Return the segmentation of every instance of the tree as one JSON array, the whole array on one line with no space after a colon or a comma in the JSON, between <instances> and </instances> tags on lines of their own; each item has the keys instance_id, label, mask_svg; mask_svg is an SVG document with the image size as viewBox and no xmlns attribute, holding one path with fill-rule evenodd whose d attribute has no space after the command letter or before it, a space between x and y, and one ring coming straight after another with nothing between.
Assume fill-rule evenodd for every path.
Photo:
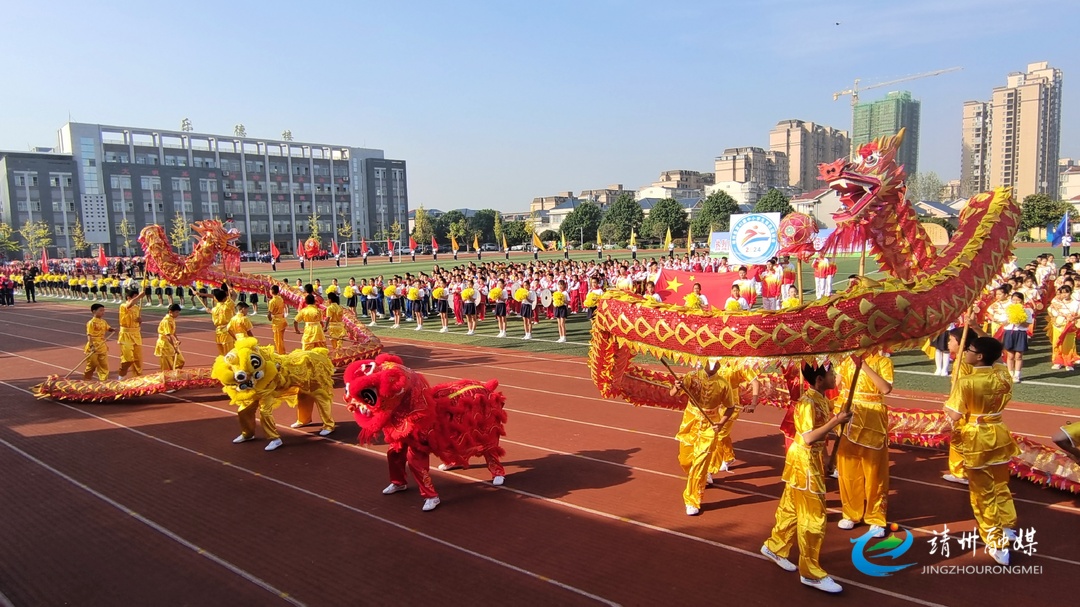
<instances>
[{"instance_id":1,"label":"tree","mask_svg":"<svg viewBox=\"0 0 1080 607\"><path fill-rule=\"evenodd\" d=\"M400 241L403 231L402 224L401 226L400 222L394 221L387 230L387 234L386 235L388 239L396 242Z\"/></svg>"},{"instance_id":2,"label":"tree","mask_svg":"<svg viewBox=\"0 0 1080 607\"><path fill-rule=\"evenodd\" d=\"M504 239L504 233L503 222L501 217L501 213L496 212L495 217L495 222L493 228L495 238L495 242L501 247Z\"/></svg>"},{"instance_id":3,"label":"tree","mask_svg":"<svg viewBox=\"0 0 1080 607\"><path fill-rule=\"evenodd\" d=\"M924 201L939 202L941 199L941 193L944 187L944 183L936 173L931 171L931 172L912 174L906 181L907 190L906 199L913 201Z\"/></svg>"},{"instance_id":4,"label":"tree","mask_svg":"<svg viewBox=\"0 0 1080 607\"><path fill-rule=\"evenodd\" d=\"M1047 194L1031 194L1024 198L1021 207L1022 212L1020 226L1020 230L1028 230L1032 228L1045 228L1049 225L1058 223L1066 212L1072 208L1070 204L1063 201L1054 201Z\"/></svg>"},{"instance_id":5,"label":"tree","mask_svg":"<svg viewBox=\"0 0 1080 607\"><path fill-rule=\"evenodd\" d=\"M433 223L435 237L439 240L448 240L451 233L450 226L454 223L465 219L463 213L457 210L452 210L437 217Z\"/></svg>"},{"instance_id":6,"label":"tree","mask_svg":"<svg viewBox=\"0 0 1080 607\"><path fill-rule=\"evenodd\" d=\"M460 251L463 246L468 245L463 240L468 230L467 221L461 213L457 213L461 218L451 223L448 228L448 235L454 238L457 241Z\"/></svg>"},{"instance_id":7,"label":"tree","mask_svg":"<svg viewBox=\"0 0 1080 607\"><path fill-rule=\"evenodd\" d=\"M191 232L190 225L181 212L177 211L172 221L172 228L170 232L170 239L172 240L173 248L177 251L181 253L185 252L190 238Z\"/></svg>"},{"instance_id":8,"label":"tree","mask_svg":"<svg viewBox=\"0 0 1080 607\"><path fill-rule=\"evenodd\" d=\"M476 235L480 242L491 242L494 238L494 234L495 218L498 212L491 209L484 209L476 212L468 221L469 236Z\"/></svg>"},{"instance_id":9,"label":"tree","mask_svg":"<svg viewBox=\"0 0 1080 607\"><path fill-rule=\"evenodd\" d=\"M548 229L539 234L540 239L546 244L551 241L557 241L559 238L559 233L550 229Z\"/></svg>"},{"instance_id":10,"label":"tree","mask_svg":"<svg viewBox=\"0 0 1080 607\"><path fill-rule=\"evenodd\" d=\"M669 228L673 238L685 237L689 227L689 223L686 212L680 203L673 199L668 198L659 201L653 207L643 223L641 231L643 236L655 238L664 238Z\"/></svg>"},{"instance_id":11,"label":"tree","mask_svg":"<svg viewBox=\"0 0 1080 607\"><path fill-rule=\"evenodd\" d=\"M131 255L131 248L132 224L125 216L117 227L117 234L123 244L124 252L125 255Z\"/></svg>"},{"instance_id":12,"label":"tree","mask_svg":"<svg viewBox=\"0 0 1080 607\"><path fill-rule=\"evenodd\" d=\"M85 236L85 232L82 226L80 217L76 217L75 222L70 234L73 246L77 255L79 251L86 251L91 247Z\"/></svg>"},{"instance_id":13,"label":"tree","mask_svg":"<svg viewBox=\"0 0 1080 607\"><path fill-rule=\"evenodd\" d=\"M14 252L19 251L21 247L18 241L14 236L14 231L12 227L5 222L0 222L0 253Z\"/></svg>"},{"instance_id":14,"label":"tree","mask_svg":"<svg viewBox=\"0 0 1080 607\"><path fill-rule=\"evenodd\" d=\"M531 240L531 233L527 228L527 221L517 221L515 222L508 222L504 224L503 231L509 245L523 244Z\"/></svg>"},{"instance_id":15,"label":"tree","mask_svg":"<svg viewBox=\"0 0 1080 607\"><path fill-rule=\"evenodd\" d=\"M775 188L769 190L762 198L758 200L752 210L756 213L780 213L782 218L794 210L790 204L790 199L781 192Z\"/></svg>"},{"instance_id":16,"label":"tree","mask_svg":"<svg viewBox=\"0 0 1080 607\"><path fill-rule=\"evenodd\" d=\"M602 212L596 204L590 201L583 201L564 219L560 227L562 232L568 234L571 239L582 236L593 242L602 221Z\"/></svg>"},{"instance_id":17,"label":"tree","mask_svg":"<svg viewBox=\"0 0 1080 607\"><path fill-rule=\"evenodd\" d=\"M416 210L414 220L414 228L411 236L420 244L429 242L434 235L434 231L432 222L426 210L422 206Z\"/></svg>"},{"instance_id":18,"label":"tree","mask_svg":"<svg viewBox=\"0 0 1080 607\"><path fill-rule=\"evenodd\" d=\"M39 258L42 249L46 248L52 244L52 233L49 224L44 221L31 222L27 220L19 231L19 233L23 238L25 245L28 250L31 259Z\"/></svg>"},{"instance_id":19,"label":"tree","mask_svg":"<svg viewBox=\"0 0 1080 607\"><path fill-rule=\"evenodd\" d=\"M692 233L700 235L708 235L715 231L728 231L730 227L730 216L739 212L739 205L728 193L718 190L704 199L701 210L692 222Z\"/></svg>"},{"instance_id":20,"label":"tree","mask_svg":"<svg viewBox=\"0 0 1080 607\"><path fill-rule=\"evenodd\" d=\"M526 232L530 235L536 231L536 229L540 224L540 217L538 211L531 211L529 217L524 221Z\"/></svg>"},{"instance_id":21,"label":"tree","mask_svg":"<svg viewBox=\"0 0 1080 607\"><path fill-rule=\"evenodd\" d=\"M632 228L637 234L641 234L645 216L640 204L631 194L621 194L616 199L607 209L603 216L601 223L601 232L606 240L609 236L612 241L629 241Z\"/></svg>"},{"instance_id":22,"label":"tree","mask_svg":"<svg viewBox=\"0 0 1080 607\"><path fill-rule=\"evenodd\" d=\"M355 231L353 226L349 220L347 213L342 209L340 216L340 223L337 234L347 241L352 239Z\"/></svg>"}]
</instances>

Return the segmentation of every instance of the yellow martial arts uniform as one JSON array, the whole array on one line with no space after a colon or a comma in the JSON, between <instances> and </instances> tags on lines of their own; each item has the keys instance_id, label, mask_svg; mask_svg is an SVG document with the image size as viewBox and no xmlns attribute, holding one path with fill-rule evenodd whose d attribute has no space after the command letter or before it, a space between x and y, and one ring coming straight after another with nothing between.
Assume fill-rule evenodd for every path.
<instances>
[{"instance_id":1,"label":"yellow martial arts uniform","mask_svg":"<svg viewBox=\"0 0 1080 607\"><path fill-rule=\"evenodd\" d=\"M1002 420L1002 412L1011 399L1013 380L1004 364L973 368L972 373L958 381L945 405L946 409L957 412L966 423L953 429L952 441L962 455L969 482L970 500L982 539L990 548L1007 549L1010 543L1004 536L1004 529L1016 529L1017 517L1011 494L1008 487L1009 471L1008 463L1020 450Z\"/></svg>"},{"instance_id":2,"label":"yellow martial arts uniform","mask_svg":"<svg viewBox=\"0 0 1080 607\"><path fill-rule=\"evenodd\" d=\"M283 401L273 397L268 397L263 399L253 399L245 402L238 410L238 419L242 435L248 438L255 436L256 414L259 413L260 424L268 440L280 439L280 434L277 430L272 410Z\"/></svg>"},{"instance_id":3,"label":"yellow martial arts uniform","mask_svg":"<svg viewBox=\"0 0 1080 607\"><path fill-rule=\"evenodd\" d=\"M133 301L127 301L119 306L119 317L120 331L118 341L121 348L121 363L119 371L120 377L126 376L128 369L133 370L133 375L138 376L142 374L142 344L140 327L141 323L141 307Z\"/></svg>"},{"instance_id":4,"label":"yellow martial arts uniform","mask_svg":"<svg viewBox=\"0 0 1080 607\"><path fill-rule=\"evenodd\" d=\"M235 339L228 329L228 324L235 312L235 307L231 299L227 298L224 301L216 303L211 311L212 319L215 329L215 341L220 355L224 355L233 349L235 343Z\"/></svg>"},{"instance_id":5,"label":"yellow martial arts uniform","mask_svg":"<svg viewBox=\"0 0 1080 607\"><path fill-rule=\"evenodd\" d=\"M275 295L268 301L268 314L270 318L273 335L275 350L277 354L285 354L284 334L287 326L285 303L280 295Z\"/></svg>"},{"instance_id":6,"label":"yellow martial arts uniform","mask_svg":"<svg viewBox=\"0 0 1080 607\"><path fill-rule=\"evenodd\" d=\"M299 310L295 317L295 321L305 323L305 328L303 333L301 342L303 350L309 350L319 347L326 348L326 341L322 325L322 316L320 310L314 306L310 305Z\"/></svg>"},{"instance_id":7,"label":"yellow martial arts uniform","mask_svg":"<svg viewBox=\"0 0 1080 607\"><path fill-rule=\"evenodd\" d=\"M247 337L249 332L252 331L252 325L249 318L245 315L243 315L238 312L229 320L227 327L227 332L236 339L241 339Z\"/></svg>"},{"instance_id":8,"label":"yellow martial arts uniform","mask_svg":"<svg viewBox=\"0 0 1080 607\"><path fill-rule=\"evenodd\" d=\"M331 341L331 347L336 349L341 347L342 340L347 337L346 331L343 323L344 309L339 304L331 303L326 307L327 332L327 336Z\"/></svg>"},{"instance_id":9,"label":"yellow martial arts uniform","mask_svg":"<svg viewBox=\"0 0 1080 607\"><path fill-rule=\"evenodd\" d=\"M843 518L855 522L864 521L869 525L886 526L887 498L889 487L888 416L883 395L868 375L860 373L852 401L852 419L846 424L838 447L836 463L839 481ZM849 358L839 365L837 371L839 396L834 404L834 411L839 411L845 404L856 365ZM864 357L865 364L888 383L893 384L894 371L891 358L875 354Z\"/></svg>"},{"instance_id":10,"label":"yellow martial arts uniform","mask_svg":"<svg viewBox=\"0 0 1080 607\"><path fill-rule=\"evenodd\" d=\"M86 324L87 342L83 352L89 355L84 372L84 379L89 380L96 374L99 381L107 381L109 372L108 361L108 350L105 342L108 332L111 328L104 319L93 318Z\"/></svg>"},{"instance_id":11,"label":"yellow martial arts uniform","mask_svg":"<svg viewBox=\"0 0 1080 607\"><path fill-rule=\"evenodd\" d=\"M172 341L175 340L176 328L174 319L167 314L159 323L157 331L158 337L155 346L154 356L159 356L160 366L163 371L168 371L183 368L185 363L184 358Z\"/></svg>"},{"instance_id":12,"label":"yellow martial arts uniform","mask_svg":"<svg viewBox=\"0 0 1080 607\"><path fill-rule=\"evenodd\" d=\"M950 440L948 455L948 466L949 474L957 478L966 479L966 474L963 455L959 452L957 446ZM963 356L961 355L961 360L954 361L953 365L959 365L959 377L962 378L970 375L974 368L969 364L962 360ZM953 428L954 434L965 422L964 417L954 423Z\"/></svg>"},{"instance_id":13,"label":"yellow martial arts uniform","mask_svg":"<svg viewBox=\"0 0 1080 607\"><path fill-rule=\"evenodd\" d=\"M676 438L679 442L679 462L687 476L687 482L683 495L685 505L700 508L701 502L711 465L719 466L716 456L720 434L726 429L730 432L730 421L718 431L714 431L713 425L719 422L725 411L738 405L738 384L746 378L742 369L722 368L710 377L704 370L695 370L683 376L682 380L686 391L705 413L692 403L687 404Z\"/></svg>"},{"instance_id":14,"label":"yellow martial arts uniform","mask_svg":"<svg viewBox=\"0 0 1080 607\"><path fill-rule=\"evenodd\" d=\"M799 569L801 577L817 580L828 576L819 563L820 550L824 539L826 520L824 465L825 440L808 445L804 441L804 434L824 425L830 420L831 404L827 398L812 388L808 388L794 406L795 437L787 452L782 478L786 485L776 512L776 523L765 545L778 556L787 558L797 536L800 554Z\"/></svg>"}]
</instances>

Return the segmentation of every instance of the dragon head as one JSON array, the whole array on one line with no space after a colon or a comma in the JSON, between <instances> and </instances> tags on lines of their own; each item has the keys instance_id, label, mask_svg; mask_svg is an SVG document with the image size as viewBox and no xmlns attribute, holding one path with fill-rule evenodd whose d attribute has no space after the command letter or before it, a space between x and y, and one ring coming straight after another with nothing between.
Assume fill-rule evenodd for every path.
<instances>
[{"instance_id":1,"label":"dragon head","mask_svg":"<svg viewBox=\"0 0 1080 607\"><path fill-rule=\"evenodd\" d=\"M423 403L412 402L417 398L422 399L427 386L423 378L403 364L401 358L383 353L373 360L361 360L351 363L344 372L345 402L361 429L360 437L362 442L369 440L380 430L397 423L400 419L423 408Z\"/></svg>"},{"instance_id":2,"label":"dragon head","mask_svg":"<svg viewBox=\"0 0 1080 607\"><path fill-rule=\"evenodd\" d=\"M235 346L229 353L217 357L212 368L211 376L220 382L226 392L234 402L256 399L269 390L278 372L277 364L272 360L273 348L268 346L260 348L257 339L248 337L238 340Z\"/></svg>"},{"instance_id":3,"label":"dragon head","mask_svg":"<svg viewBox=\"0 0 1080 607\"><path fill-rule=\"evenodd\" d=\"M851 160L839 159L834 162L819 164L819 178L840 195L840 209L833 215L838 225L857 221L869 216L897 194L903 199L906 189L904 167L896 165L896 157L906 132L902 129L894 136L881 137L861 146Z\"/></svg>"}]
</instances>

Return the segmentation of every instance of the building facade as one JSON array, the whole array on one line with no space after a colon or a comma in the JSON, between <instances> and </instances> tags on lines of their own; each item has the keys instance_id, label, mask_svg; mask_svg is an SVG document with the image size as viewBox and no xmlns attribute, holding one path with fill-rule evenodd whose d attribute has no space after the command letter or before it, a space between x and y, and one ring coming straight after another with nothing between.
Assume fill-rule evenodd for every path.
<instances>
[{"instance_id":1,"label":"building facade","mask_svg":"<svg viewBox=\"0 0 1080 607\"><path fill-rule=\"evenodd\" d=\"M918 173L918 155L921 102L912 98L911 92L889 92L884 99L871 102L860 102L853 108L852 150L856 150L862 145L879 137L896 134L901 128L905 128L905 135L897 156L897 163L904 166L909 176Z\"/></svg>"},{"instance_id":2,"label":"building facade","mask_svg":"<svg viewBox=\"0 0 1080 607\"><path fill-rule=\"evenodd\" d=\"M67 257L75 254L72 232L78 217L76 202L79 196L78 179L75 163L70 155L51 153L29 152L0 152L0 220L13 228L13 237L23 241L17 231L28 222L34 223L43 221L51 227L51 246L45 248L51 257ZM91 222L103 222L99 217L87 215L82 221L84 232L88 229ZM21 252L11 252L8 256L22 258Z\"/></svg>"},{"instance_id":3,"label":"building facade","mask_svg":"<svg viewBox=\"0 0 1080 607\"><path fill-rule=\"evenodd\" d=\"M963 107L960 196L967 198L989 189L989 175L990 103L968 100Z\"/></svg>"},{"instance_id":4,"label":"building facade","mask_svg":"<svg viewBox=\"0 0 1080 607\"><path fill-rule=\"evenodd\" d=\"M840 130L827 126L801 120L785 120L780 122L770 131L769 138L770 151L786 154L789 166L788 183L798 193L817 189L820 185L818 181L818 164L832 162L839 158L847 158L851 150L851 142L847 131Z\"/></svg>"},{"instance_id":5,"label":"building facade","mask_svg":"<svg viewBox=\"0 0 1080 607\"><path fill-rule=\"evenodd\" d=\"M70 122L59 130L59 150L73 163L79 213L83 216L87 241L104 245L109 255L138 255L137 235L145 225L160 224L170 233L175 223L218 218L241 232L239 246L246 251L267 251L272 240L283 254L295 252L297 242L311 235L310 220L314 217L323 243L384 236L397 223L403 239L408 217L407 175L405 161L385 159L382 150L247 137Z\"/></svg>"}]
</instances>

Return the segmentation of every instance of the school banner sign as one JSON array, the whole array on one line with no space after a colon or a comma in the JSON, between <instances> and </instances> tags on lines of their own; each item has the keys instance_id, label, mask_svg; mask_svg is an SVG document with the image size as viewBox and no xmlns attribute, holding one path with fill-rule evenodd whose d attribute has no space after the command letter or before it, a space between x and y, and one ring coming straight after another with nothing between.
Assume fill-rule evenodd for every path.
<instances>
[{"instance_id":1,"label":"school banner sign","mask_svg":"<svg viewBox=\"0 0 1080 607\"><path fill-rule=\"evenodd\" d=\"M729 259L733 263L750 265L763 264L779 253L779 242L778 237L780 218L780 213L753 213L749 214L732 214L730 218Z\"/></svg>"}]
</instances>

